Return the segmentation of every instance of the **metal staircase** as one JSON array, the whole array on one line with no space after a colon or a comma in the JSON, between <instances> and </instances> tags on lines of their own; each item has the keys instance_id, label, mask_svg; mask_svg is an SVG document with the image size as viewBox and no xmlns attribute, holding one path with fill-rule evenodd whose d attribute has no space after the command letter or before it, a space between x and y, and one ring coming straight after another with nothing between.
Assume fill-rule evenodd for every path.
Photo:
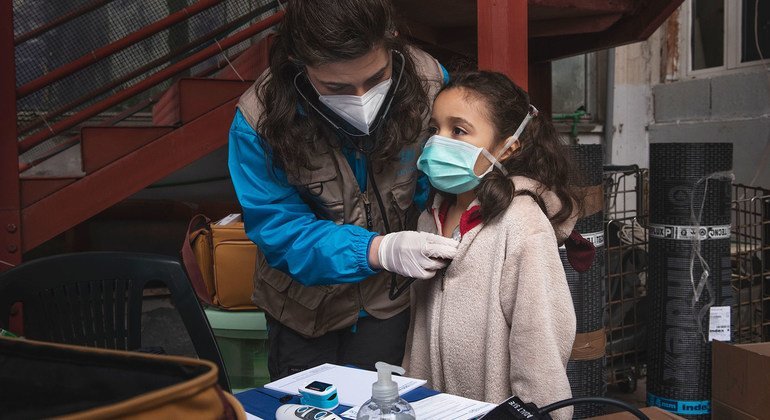
<instances>
[{"instance_id":1,"label":"metal staircase","mask_svg":"<svg viewBox=\"0 0 770 420\"><path fill-rule=\"evenodd\" d=\"M103 45L92 45L86 54L22 83L24 64L6 59L2 65L2 90L16 95L2 95L2 171L0 199L0 225L7 236L0 254L0 270L19 263L24 253L226 144L228 131L237 99L266 67L270 29L281 19L283 12L271 1L254 2L214 0L199 0L188 6L169 0L148 2L166 11L166 15ZM27 32L19 34L19 24L13 20L23 12L24 2L4 2L0 32L2 56L23 59L25 46L60 32L66 37L76 25L94 21L93 13L120 13L118 1L69 1L71 9ZM130 62L133 67L124 69L101 84L93 83L93 73L143 42L157 46L164 37L170 46L161 53L150 53ZM74 80L80 84L74 88L68 85L66 97L30 113L24 103L43 103L45 95L55 95L56 84ZM195 39L185 43L173 38L181 29L188 40L192 34Z\"/></svg>"}]
</instances>

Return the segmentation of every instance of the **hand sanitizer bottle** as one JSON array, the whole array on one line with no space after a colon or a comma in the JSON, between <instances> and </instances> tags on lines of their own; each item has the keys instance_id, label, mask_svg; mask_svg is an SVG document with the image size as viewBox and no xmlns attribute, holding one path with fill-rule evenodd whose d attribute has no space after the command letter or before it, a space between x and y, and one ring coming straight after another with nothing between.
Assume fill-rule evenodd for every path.
<instances>
[{"instance_id":1,"label":"hand sanitizer bottle","mask_svg":"<svg viewBox=\"0 0 770 420\"><path fill-rule=\"evenodd\" d=\"M377 362L375 366L378 373L378 381L372 385L372 398L364 403L359 409L356 420L414 420L416 417L413 409L408 402L398 396L398 385L392 379L391 375L394 371L399 374L404 374L404 369L397 366L390 365L384 362Z\"/></svg>"}]
</instances>

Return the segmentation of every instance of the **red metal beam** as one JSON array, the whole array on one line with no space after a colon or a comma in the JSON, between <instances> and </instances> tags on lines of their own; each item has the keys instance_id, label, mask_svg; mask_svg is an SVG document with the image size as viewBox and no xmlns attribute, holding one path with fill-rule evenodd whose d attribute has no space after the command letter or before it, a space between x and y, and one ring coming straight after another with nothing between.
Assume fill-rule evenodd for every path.
<instances>
[{"instance_id":1,"label":"red metal beam","mask_svg":"<svg viewBox=\"0 0 770 420\"><path fill-rule=\"evenodd\" d=\"M80 141L80 134L75 134L43 153L36 159L29 162L19 163L19 173L23 172L30 168L71 147ZM144 100L138 103L114 116L95 125L101 127L108 126L112 126L135 114L145 108L155 103L157 99L153 97ZM22 207L24 207L23 193L22 190Z\"/></svg>"},{"instance_id":2,"label":"red metal beam","mask_svg":"<svg viewBox=\"0 0 770 420\"><path fill-rule=\"evenodd\" d=\"M582 13L597 13L601 14L610 13L628 13L633 11L637 3L633 0L528 0L530 8L534 8L541 7L557 9L570 9L578 11Z\"/></svg>"},{"instance_id":3,"label":"red metal beam","mask_svg":"<svg viewBox=\"0 0 770 420\"><path fill-rule=\"evenodd\" d=\"M237 99L234 99L203 116L140 148L120 159L56 192L26 208L22 212L22 218L25 228L23 232L23 251L28 251L69 228L82 222L135 193L155 181L164 177L223 146L227 143L227 133L232 120Z\"/></svg>"},{"instance_id":4,"label":"red metal beam","mask_svg":"<svg viewBox=\"0 0 770 420\"><path fill-rule=\"evenodd\" d=\"M584 17L543 20L530 22L529 32L529 36L533 38L538 37L555 36L587 33L600 32L606 30L622 18L623 14L604 14Z\"/></svg>"},{"instance_id":5,"label":"red metal beam","mask_svg":"<svg viewBox=\"0 0 770 420\"><path fill-rule=\"evenodd\" d=\"M217 44L208 47L158 72L134 85L82 110L68 118L51 125L48 130L41 130L25 138L19 142L19 151L24 152L50 138L134 96L203 61L225 50L274 25L280 21L284 13L279 11L263 20L226 38Z\"/></svg>"},{"instance_id":6,"label":"red metal beam","mask_svg":"<svg viewBox=\"0 0 770 420\"><path fill-rule=\"evenodd\" d=\"M634 14L623 18L604 32L551 37L533 38L530 42L530 60L534 62L541 62L602 49L645 40L680 6L683 0L649 0Z\"/></svg>"},{"instance_id":7,"label":"red metal beam","mask_svg":"<svg viewBox=\"0 0 770 420\"><path fill-rule=\"evenodd\" d=\"M28 179L22 179L20 191L22 206L26 207L69 184L75 182L77 178L32 178Z\"/></svg>"},{"instance_id":8,"label":"red metal beam","mask_svg":"<svg viewBox=\"0 0 770 420\"><path fill-rule=\"evenodd\" d=\"M2 1L0 5L0 57L5 57L0 63L0 272L20 263L22 259L22 255L20 208L20 190L19 177L17 169L18 161L18 155L16 135L16 120L17 116L15 90L15 73L13 21L13 1Z\"/></svg>"},{"instance_id":9,"label":"red metal beam","mask_svg":"<svg viewBox=\"0 0 770 420\"><path fill-rule=\"evenodd\" d=\"M552 112L552 69L551 62L543 63L530 63L529 68L529 88L528 92L530 97L530 101L538 110L540 115L546 118L551 118Z\"/></svg>"},{"instance_id":10,"label":"red metal beam","mask_svg":"<svg viewBox=\"0 0 770 420\"><path fill-rule=\"evenodd\" d=\"M200 0L194 4L174 13L123 38L89 53L19 87L16 91L18 100L46 86L119 51L131 46L163 30L196 14L222 3L223 0Z\"/></svg>"},{"instance_id":11,"label":"red metal beam","mask_svg":"<svg viewBox=\"0 0 770 420\"><path fill-rule=\"evenodd\" d=\"M478 63L479 69L497 71L505 74L521 87L526 90L528 86L528 7L527 0L477 0L478 37Z\"/></svg>"},{"instance_id":12,"label":"red metal beam","mask_svg":"<svg viewBox=\"0 0 770 420\"><path fill-rule=\"evenodd\" d=\"M70 21L86 14L115 0L95 0L79 9L77 9L69 13L65 14L26 33L21 35L13 41L17 45L42 34L54 28Z\"/></svg>"},{"instance_id":13,"label":"red metal beam","mask_svg":"<svg viewBox=\"0 0 770 420\"><path fill-rule=\"evenodd\" d=\"M130 153L172 131L174 127L160 127L156 126L138 127L111 126L106 127L84 127L81 131L81 166L84 173L90 174Z\"/></svg>"}]
</instances>

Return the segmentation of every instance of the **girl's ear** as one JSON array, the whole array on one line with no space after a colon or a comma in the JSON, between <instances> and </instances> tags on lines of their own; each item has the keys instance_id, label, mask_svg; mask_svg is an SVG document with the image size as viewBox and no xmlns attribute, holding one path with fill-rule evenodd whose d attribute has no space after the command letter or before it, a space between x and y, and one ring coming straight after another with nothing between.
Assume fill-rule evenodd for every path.
<instances>
[{"instance_id":1,"label":"girl's ear","mask_svg":"<svg viewBox=\"0 0 770 420\"><path fill-rule=\"evenodd\" d=\"M520 140L516 139L507 149L503 151L499 158L500 162L504 161L514 154L516 153L516 152L520 147Z\"/></svg>"}]
</instances>

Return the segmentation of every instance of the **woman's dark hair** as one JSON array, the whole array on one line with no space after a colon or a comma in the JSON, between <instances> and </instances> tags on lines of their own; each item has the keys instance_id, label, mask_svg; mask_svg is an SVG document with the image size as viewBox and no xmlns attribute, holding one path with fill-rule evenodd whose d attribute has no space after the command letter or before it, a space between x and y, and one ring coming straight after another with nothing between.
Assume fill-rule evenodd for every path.
<instances>
[{"instance_id":1,"label":"woman's dark hair","mask_svg":"<svg viewBox=\"0 0 770 420\"><path fill-rule=\"evenodd\" d=\"M403 39L397 36L391 0L289 0L284 19L280 25L270 52L270 64L271 78L258 89L257 95L265 110L257 124L257 130L271 154L273 163L284 170L304 168L310 169L310 156L318 151L319 142L333 141L336 137L332 128L312 110L296 90L293 79L307 65L314 66L358 58L379 47L401 52L405 59L404 72L386 118L379 129L376 147L368 156L373 163L381 163L395 158L404 146L419 140L424 120L430 109L427 94ZM395 84L398 65L393 74Z\"/></svg>"},{"instance_id":2,"label":"woman's dark hair","mask_svg":"<svg viewBox=\"0 0 770 420\"><path fill-rule=\"evenodd\" d=\"M476 195L480 203L482 220L486 223L501 213L508 207L515 196L523 194L531 195L547 215L545 204L541 198L525 191L517 192L514 184L508 177L518 175L534 179L553 191L562 203L561 209L549 219L554 223L561 223L568 219L575 210L582 207L582 200L573 186L577 173L568 151L562 144L555 128L549 119L541 114L532 119L525 128L519 139L520 147L510 156L501 163L508 172L508 176L495 169L485 176L476 188ZM515 131L528 113L530 103L528 94L503 74L486 71L456 74L442 90L461 89L468 98L478 100L484 105L483 112L495 128L495 146L500 147Z\"/></svg>"}]
</instances>

